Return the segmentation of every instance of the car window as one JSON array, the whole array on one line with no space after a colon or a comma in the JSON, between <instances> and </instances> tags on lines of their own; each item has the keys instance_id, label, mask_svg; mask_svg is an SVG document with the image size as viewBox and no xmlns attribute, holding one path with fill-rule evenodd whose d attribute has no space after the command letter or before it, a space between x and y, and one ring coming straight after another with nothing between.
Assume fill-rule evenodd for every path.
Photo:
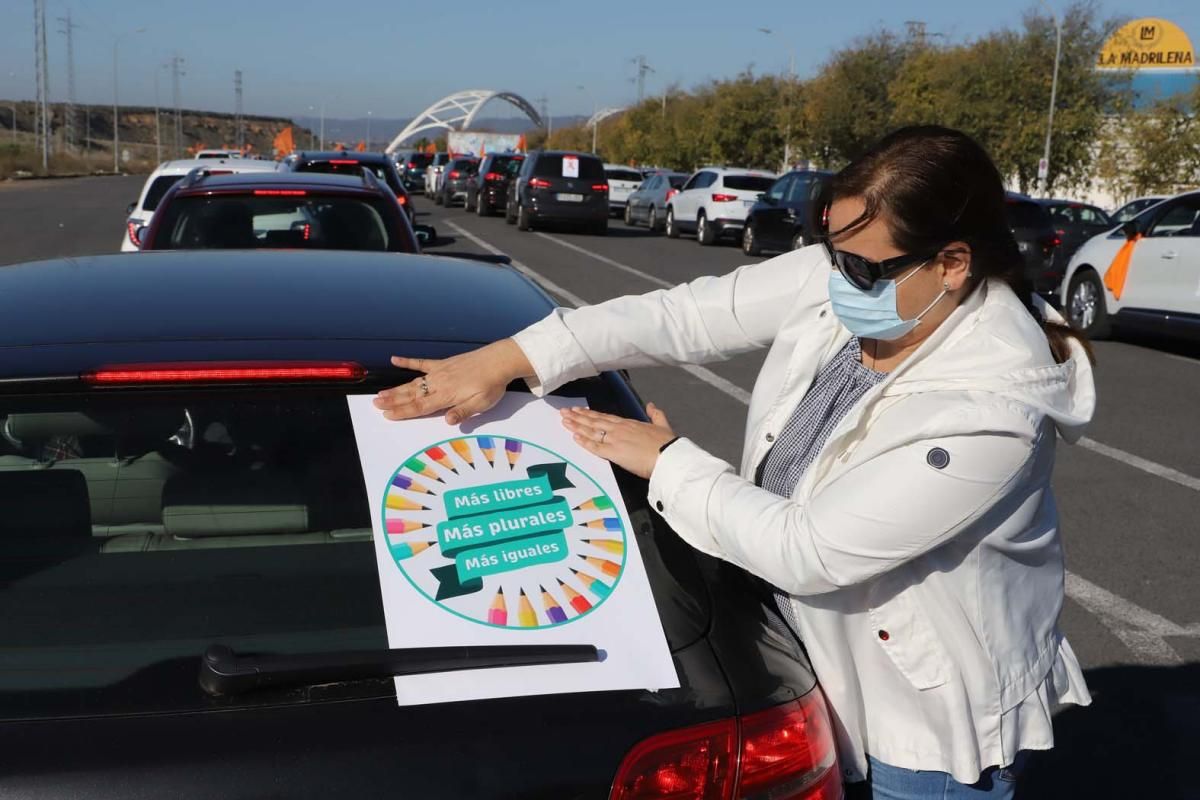
<instances>
[{"instance_id":1,"label":"car window","mask_svg":"<svg viewBox=\"0 0 1200 800\"><path fill-rule=\"evenodd\" d=\"M456 159L450 166L450 170L456 170L470 174L475 174L478 170L479 162L472 159Z\"/></svg>"},{"instance_id":2,"label":"car window","mask_svg":"<svg viewBox=\"0 0 1200 800\"><path fill-rule=\"evenodd\" d=\"M563 154L545 154L537 160L534 172L536 176L546 178L563 178ZM605 180L606 177L602 162L597 158L584 155L577 155L578 165L578 178L584 180Z\"/></svg>"},{"instance_id":3,"label":"car window","mask_svg":"<svg viewBox=\"0 0 1200 800\"><path fill-rule=\"evenodd\" d=\"M640 183L643 179L640 173L631 169L605 169L606 175L610 180L625 181L629 182Z\"/></svg>"},{"instance_id":4,"label":"car window","mask_svg":"<svg viewBox=\"0 0 1200 800\"><path fill-rule=\"evenodd\" d=\"M411 169L423 169L428 166L432 160L432 156L428 154L422 154L418 153L410 156L406 163Z\"/></svg>"},{"instance_id":5,"label":"car window","mask_svg":"<svg viewBox=\"0 0 1200 800\"><path fill-rule=\"evenodd\" d=\"M766 199L776 202L782 202L785 195L794 183L794 176L784 176L776 181L766 192Z\"/></svg>"},{"instance_id":6,"label":"car window","mask_svg":"<svg viewBox=\"0 0 1200 800\"><path fill-rule=\"evenodd\" d=\"M360 250L383 251L399 247L399 240L393 242L376 199L330 195L268 196L226 195L177 197L167 206L154 238L153 249L226 249L259 248Z\"/></svg>"},{"instance_id":7,"label":"car window","mask_svg":"<svg viewBox=\"0 0 1200 800\"><path fill-rule=\"evenodd\" d=\"M1179 199L1168 203L1166 208L1160 211L1154 222L1145 235L1154 237L1169 236L1200 236L1200 194Z\"/></svg>"},{"instance_id":8,"label":"car window","mask_svg":"<svg viewBox=\"0 0 1200 800\"><path fill-rule=\"evenodd\" d=\"M1111 224L1109 217L1101 210L1097 208L1088 206L1079 206L1079 218L1084 224L1094 226L1107 226Z\"/></svg>"},{"instance_id":9,"label":"car window","mask_svg":"<svg viewBox=\"0 0 1200 800\"><path fill-rule=\"evenodd\" d=\"M682 189L687 176L679 175L669 177L670 187L677 189Z\"/></svg>"},{"instance_id":10,"label":"car window","mask_svg":"<svg viewBox=\"0 0 1200 800\"><path fill-rule=\"evenodd\" d=\"M178 175L174 176L160 176L153 181L148 190L142 207L146 211L155 211L166 192L182 179L184 175Z\"/></svg>"},{"instance_id":11,"label":"car window","mask_svg":"<svg viewBox=\"0 0 1200 800\"><path fill-rule=\"evenodd\" d=\"M685 184L681 188L682 191L686 191L697 187L698 182L703 173L697 173L686 180Z\"/></svg>"},{"instance_id":12,"label":"car window","mask_svg":"<svg viewBox=\"0 0 1200 800\"><path fill-rule=\"evenodd\" d=\"M809 175L795 175L788 189L785 200L788 204L796 204L808 201L813 183L813 178Z\"/></svg>"},{"instance_id":13,"label":"car window","mask_svg":"<svg viewBox=\"0 0 1200 800\"><path fill-rule=\"evenodd\" d=\"M764 192L769 190L775 181L774 177L742 175L725 175L723 181L724 187L729 189L745 191Z\"/></svg>"}]
</instances>

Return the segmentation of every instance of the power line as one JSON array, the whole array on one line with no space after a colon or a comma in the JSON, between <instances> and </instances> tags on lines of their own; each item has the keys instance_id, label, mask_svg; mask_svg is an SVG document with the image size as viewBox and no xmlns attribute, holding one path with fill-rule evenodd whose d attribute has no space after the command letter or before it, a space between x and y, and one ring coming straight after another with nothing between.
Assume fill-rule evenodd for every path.
<instances>
[{"instance_id":1,"label":"power line","mask_svg":"<svg viewBox=\"0 0 1200 800\"><path fill-rule=\"evenodd\" d=\"M244 150L245 140L243 110L243 74L241 70L234 70L235 104L236 145L239 150Z\"/></svg>"},{"instance_id":2,"label":"power line","mask_svg":"<svg viewBox=\"0 0 1200 800\"><path fill-rule=\"evenodd\" d=\"M187 74L181 69L185 60L176 54L170 60L172 75L172 85L174 112L174 147L176 158L181 157L182 127L180 100L180 78Z\"/></svg>"},{"instance_id":3,"label":"power line","mask_svg":"<svg viewBox=\"0 0 1200 800\"><path fill-rule=\"evenodd\" d=\"M48 72L45 9L44 0L34 0L35 71L36 81L35 133L41 147L43 171L48 171L48 164L50 144L50 122L48 106Z\"/></svg>"},{"instance_id":4,"label":"power line","mask_svg":"<svg viewBox=\"0 0 1200 800\"><path fill-rule=\"evenodd\" d=\"M535 98L534 102L538 103L541 116L547 132L547 142L552 132L552 121L549 115L548 108L548 99L544 93L541 97Z\"/></svg>"},{"instance_id":5,"label":"power line","mask_svg":"<svg viewBox=\"0 0 1200 800\"><path fill-rule=\"evenodd\" d=\"M644 55L639 55L630 60L636 65L637 76L635 80L637 85L637 99L638 103L642 102L644 98L645 79L646 73L655 72L654 68L648 64Z\"/></svg>"},{"instance_id":6,"label":"power line","mask_svg":"<svg viewBox=\"0 0 1200 800\"><path fill-rule=\"evenodd\" d=\"M64 112L66 131L66 140L69 147L75 148L77 144L75 127L77 114L76 103L75 66L73 52L73 30L82 26L72 22L71 10L67 9L65 17L56 18L63 26L58 32L65 35L67 47L67 60L68 78L67 103Z\"/></svg>"}]
</instances>

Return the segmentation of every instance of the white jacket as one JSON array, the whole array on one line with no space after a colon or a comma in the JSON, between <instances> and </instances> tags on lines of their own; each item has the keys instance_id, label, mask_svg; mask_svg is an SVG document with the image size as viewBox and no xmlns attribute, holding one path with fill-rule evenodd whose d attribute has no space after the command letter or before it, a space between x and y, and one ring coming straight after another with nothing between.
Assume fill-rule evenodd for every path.
<instances>
[{"instance_id":1,"label":"white jacket","mask_svg":"<svg viewBox=\"0 0 1200 800\"><path fill-rule=\"evenodd\" d=\"M818 372L851 336L832 311L827 291L828 259L811 246L722 276L576 310L559 310L515 337L537 371L534 392L549 391L570 380L620 367L711 362L770 346L752 395L740 471L683 438L660 456L650 482L649 499L680 536L700 550L738 565L792 594L800 632L834 714L846 780L865 779L867 753L893 766L950 772L959 782L973 783L988 766L1010 764L1018 751L1052 746L1051 712L1056 702L1090 703L1078 662L1056 627L1065 592L1063 558L1050 482L1058 433L1073 442L1092 416L1095 396L1090 364L1077 343L1067 363L1055 364L1041 329L1003 281L981 284L909 358L869 392L839 423L789 500L753 485L754 472Z\"/></svg>"}]
</instances>

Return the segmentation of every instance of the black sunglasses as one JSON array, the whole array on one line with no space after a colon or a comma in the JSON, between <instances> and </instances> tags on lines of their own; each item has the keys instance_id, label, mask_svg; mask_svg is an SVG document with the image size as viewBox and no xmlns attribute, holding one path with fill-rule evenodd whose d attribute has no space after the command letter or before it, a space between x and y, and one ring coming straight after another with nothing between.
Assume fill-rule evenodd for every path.
<instances>
[{"instance_id":1,"label":"black sunglasses","mask_svg":"<svg viewBox=\"0 0 1200 800\"><path fill-rule=\"evenodd\" d=\"M929 254L907 254L879 261L872 261L859 255L835 249L828 236L822 236L820 240L831 262L846 280L860 290L869 291L877 281L917 264L927 263L937 257L939 250Z\"/></svg>"}]
</instances>

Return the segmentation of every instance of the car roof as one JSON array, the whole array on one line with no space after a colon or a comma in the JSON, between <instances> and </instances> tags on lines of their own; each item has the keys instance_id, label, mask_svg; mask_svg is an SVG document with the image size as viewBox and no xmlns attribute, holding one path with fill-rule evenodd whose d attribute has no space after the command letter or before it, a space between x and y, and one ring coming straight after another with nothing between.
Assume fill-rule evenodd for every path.
<instances>
[{"instance_id":1,"label":"car roof","mask_svg":"<svg viewBox=\"0 0 1200 800\"><path fill-rule=\"evenodd\" d=\"M715 172L722 175L745 175L759 177L778 177L778 174L767 170L760 170L745 168L718 166L706 166L695 171L705 171Z\"/></svg>"},{"instance_id":2,"label":"car roof","mask_svg":"<svg viewBox=\"0 0 1200 800\"><path fill-rule=\"evenodd\" d=\"M320 191L344 190L348 192L366 192L374 195L380 193L374 185L355 175L283 171L267 173L234 173L203 176L202 180L190 185L179 187L178 194L194 194L216 189L247 187L253 188L279 187Z\"/></svg>"},{"instance_id":3,"label":"car roof","mask_svg":"<svg viewBox=\"0 0 1200 800\"><path fill-rule=\"evenodd\" d=\"M382 162L389 159L388 155L382 152L370 151L363 152L355 151L297 151L290 156L288 160L303 160L324 161L340 159L351 159L366 162Z\"/></svg>"},{"instance_id":4,"label":"car roof","mask_svg":"<svg viewBox=\"0 0 1200 800\"><path fill-rule=\"evenodd\" d=\"M580 151L566 150L537 150L528 155L535 156L562 156L566 155L592 159L600 160L597 155Z\"/></svg>"},{"instance_id":5,"label":"car roof","mask_svg":"<svg viewBox=\"0 0 1200 800\"><path fill-rule=\"evenodd\" d=\"M278 170L279 164L275 161L241 158L219 159L208 158L204 159L186 159L163 162L156 168L151 177L157 177L165 175L185 175L196 168L213 169L230 169L248 172L274 172Z\"/></svg>"},{"instance_id":6,"label":"car roof","mask_svg":"<svg viewBox=\"0 0 1200 800\"><path fill-rule=\"evenodd\" d=\"M1077 200L1053 198L1039 198L1034 201L1044 206L1065 205L1075 207L1097 208L1092 204Z\"/></svg>"},{"instance_id":7,"label":"car roof","mask_svg":"<svg viewBox=\"0 0 1200 800\"><path fill-rule=\"evenodd\" d=\"M509 267L429 255L329 250L311 251L224 250L143 252L60 259L11 265L0 271L0 304L8 324L0 328L0 354L0 377L11 375L13 362L29 363L29 354L5 350L64 344L83 352L86 344L189 341L407 340L412 342L483 343L505 338L547 314L553 303L527 279ZM96 358L80 351L78 359Z\"/></svg>"}]
</instances>

